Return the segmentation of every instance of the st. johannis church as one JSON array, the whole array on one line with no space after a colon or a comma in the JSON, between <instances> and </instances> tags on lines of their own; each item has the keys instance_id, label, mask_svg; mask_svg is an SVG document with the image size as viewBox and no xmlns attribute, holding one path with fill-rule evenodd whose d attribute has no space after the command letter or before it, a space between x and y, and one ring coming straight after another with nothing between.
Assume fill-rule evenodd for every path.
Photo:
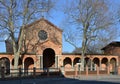
<instances>
[{"instance_id":1,"label":"st. johannis church","mask_svg":"<svg viewBox=\"0 0 120 84\"><path fill-rule=\"evenodd\" d=\"M79 54L68 54L62 53L62 33L63 31L59 28L47 20L43 18L40 19L26 26L24 36L24 42L22 46L23 46L21 50L21 58L19 58L19 64L18 66L23 69L27 69L35 67L38 69L43 69L47 67L51 68L52 69L59 68L60 70L73 71L75 70L75 66L77 66L77 63L78 65L81 58L81 55ZM96 55L86 55L85 58L85 65L89 66L88 67L89 74L94 74L94 71L98 70L99 67L99 74L108 74L116 72L119 74L120 58L120 42L113 42L103 48L104 54ZM7 68L5 69L10 71L8 72L12 72L11 69L13 69L14 63L14 56L11 52L13 51L12 48L11 44L8 39L5 41L6 45L6 53L3 54L2 52L0 55L0 66Z\"/></svg>"}]
</instances>

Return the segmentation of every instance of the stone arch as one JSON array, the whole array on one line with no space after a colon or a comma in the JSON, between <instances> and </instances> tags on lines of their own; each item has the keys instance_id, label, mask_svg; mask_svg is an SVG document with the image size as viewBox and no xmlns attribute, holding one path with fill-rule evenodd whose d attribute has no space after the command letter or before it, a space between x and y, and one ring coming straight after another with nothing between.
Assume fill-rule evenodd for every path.
<instances>
[{"instance_id":1,"label":"stone arch","mask_svg":"<svg viewBox=\"0 0 120 84\"><path fill-rule=\"evenodd\" d=\"M81 59L78 57L76 57L73 62L74 67L78 62L79 64Z\"/></svg>"},{"instance_id":2,"label":"stone arch","mask_svg":"<svg viewBox=\"0 0 120 84\"><path fill-rule=\"evenodd\" d=\"M93 60L93 65L92 63L93 69L93 70L97 70L97 67L101 66L99 65L100 61L99 58L95 57Z\"/></svg>"},{"instance_id":3,"label":"stone arch","mask_svg":"<svg viewBox=\"0 0 120 84\"><path fill-rule=\"evenodd\" d=\"M18 68L22 67L22 60L23 59L19 58L18 63ZM12 66L14 66L14 59L12 59Z\"/></svg>"},{"instance_id":4,"label":"stone arch","mask_svg":"<svg viewBox=\"0 0 120 84\"><path fill-rule=\"evenodd\" d=\"M117 70L117 63L116 58L111 58L110 61L110 72L115 73Z\"/></svg>"},{"instance_id":5,"label":"stone arch","mask_svg":"<svg viewBox=\"0 0 120 84\"><path fill-rule=\"evenodd\" d=\"M10 74L10 61L7 57L4 57L0 58L0 70L2 66L3 67L5 68L5 72L6 74Z\"/></svg>"},{"instance_id":6,"label":"stone arch","mask_svg":"<svg viewBox=\"0 0 120 84\"><path fill-rule=\"evenodd\" d=\"M86 57L85 60L85 66L84 67L88 66L88 70L91 70L91 64L92 62L90 58L88 57Z\"/></svg>"},{"instance_id":7,"label":"stone arch","mask_svg":"<svg viewBox=\"0 0 120 84\"><path fill-rule=\"evenodd\" d=\"M100 62L99 58L95 57L93 60L93 63L97 65L98 67Z\"/></svg>"},{"instance_id":8,"label":"stone arch","mask_svg":"<svg viewBox=\"0 0 120 84\"><path fill-rule=\"evenodd\" d=\"M55 51L51 48L46 48L43 52L43 68L54 67L55 67Z\"/></svg>"},{"instance_id":9,"label":"stone arch","mask_svg":"<svg viewBox=\"0 0 120 84\"><path fill-rule=\"evenodd\" d=\"M108 60L105 56L101 61L101 69L103 70L107 70L108 62Z\"/></svg>"},{"instance_id":10,"label":"stone arch","mask_svg":"<svg viewBox=\"0 0 120 84\"><path fill-rule=\"evenodd\" d=\"M85 59L85 65L89 65L91 61L91 59L87 57Z\"/></svg>"},{"instance_id":11,"label":"stone arch","mask_svg":"<svg viewBox=\"0 0 120 84\"><path fill-rule=\"evenodd\" d=\"M71 67L72 66L72 62L70 58L68 57L66 57L63 62L64 67Z\"/></svg>"},{"instance_id":12,"label":"stone arch","mask_svg":"<svg viewBox=\"0 0 120 84\"><path fill-rule=\"evenodd\" d=\"M24 62L25 73L26 72L28 72L28 69L33 69L34 65L34 61L33 58L29 57L27 57Z\"/></svg>"}]
</instances>

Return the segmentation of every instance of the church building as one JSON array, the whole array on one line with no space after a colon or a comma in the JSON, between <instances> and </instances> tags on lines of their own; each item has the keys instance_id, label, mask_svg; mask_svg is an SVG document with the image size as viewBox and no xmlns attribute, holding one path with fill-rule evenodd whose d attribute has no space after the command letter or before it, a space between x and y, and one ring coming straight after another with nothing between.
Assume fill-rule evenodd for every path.
<instances>
[{"instance_id":1,"label":"church building","mask_svg":"<svg viewBox=\"0 0 120 84\"><path fill-rule=\"evenodd\" d=\"M71 74L75 71L75 67L78 67L79 63L81 59L81 54L74 54L62 53L62 30L47 20L43 18L40 19L28 25L26 25L24 36L24 42L22 46L23 46L21 52L21 56L19 59L19 68L21 68L25 70L27 69L31 69L35 67L35 68L40 70L44 69L48 67L53 70L59 68L64 75L66 70L66 75L70 75ZM120 42L113 42L101 49L104 51L104 54L85 55L85 68L87 65L88 69L88 74L93 74L98 73L95 71L99 70L99 74L106 74L115 73L115 72L119 74L120 59L119 54L120 56ZM13 72L10 70L13 69L14 63L14 55L11 53L13 52L10 41L8 40L5 41L6 47L6 53L1 53L0 56L0 66L2 67L4 66L9 72ZM81 74L84 74L84 72L81 72ZM24 70L23 72L25 72ZM69 73L70 71L71 73ZM78 68L77 69L78 71Z\"/></svg>"}]
</instances>

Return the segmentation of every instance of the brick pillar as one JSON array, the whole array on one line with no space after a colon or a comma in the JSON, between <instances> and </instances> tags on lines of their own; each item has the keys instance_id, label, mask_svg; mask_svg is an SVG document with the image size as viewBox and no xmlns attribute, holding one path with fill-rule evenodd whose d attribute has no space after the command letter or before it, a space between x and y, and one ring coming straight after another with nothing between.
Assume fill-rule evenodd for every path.
<instances>
[{"instance_id":1,"label":"brick pillar","mask_svg":"<svg viewBox=\"0 0 120 84\"><path fill-rule=\"evenodd\" d=\"M97 75L99 75L99 69L100 69L98 65L97 67Z\"/></svg>"},{"instance_id":2,"label":"brick pillar","mask_svg":"<svg viewBox=\"0 0 120 84\"><path fill-rule=\"evenodd\" d=\"M118 66L118 75L120 75L120 66Z\"/></svg>"},{"instance_id":3,"label":"brick pillar","mask_svg":"<svg viewBox=\"0 0 120 84\"><path fill-rule=\"evenodd\" d=\"M74 68L74 65L72 60L72 68Z\"/></svg>"},{"instance_id":4,"label":"brick pillar","mask_svg":"<svg viewBox=\"0 0 120 84\"><path fill-rule=\"evenodd\" d=\"M75 66L75 77L78 76L77 72L77 68L79 67Z\"/></svg>"},{"instance_id":5,"label":"brick pillar","mask_svg":"<svg viewBox=\"0 0 120 84\"><path fill-rule=\"evenodd\" d=\"M55 68L58 68L58 56L55 56Z\"/></svg>"},{"instance_id":6,"label":"brick pillar","mask_svg":"<svg viewBox=\"0 0 120 84\"><path fill-rule=\"evenodd\" d=\"M108 65L107 67L107 72L108 76L110 74L110 70Z\"/></svg>"},{"instance_id":7,"label":"brick pillar","mask_svg":"<svg viewBox=\"0 0 120 84\"><path fill-rule=\"evenodd\" d=\"M86 64L86 76L88 76L88 66Z\"/></svg>"},{"instance_id":8,"label":"brick pillar","mask_svg":"<svg viewBox=\"0 0 120 84\"><path fill-rule=\"evenodd\" d=\"M36 77L36 69L37 68L33 67L33 77Z\"/></svg>"}]
</instances>

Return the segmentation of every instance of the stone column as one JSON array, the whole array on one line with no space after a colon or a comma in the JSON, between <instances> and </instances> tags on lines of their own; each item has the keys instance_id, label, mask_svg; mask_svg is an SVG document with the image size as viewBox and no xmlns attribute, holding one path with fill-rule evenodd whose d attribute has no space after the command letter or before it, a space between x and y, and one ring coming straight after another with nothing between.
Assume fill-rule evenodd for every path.
<instances>
[{"instance_id":1,"label":"stone column","mask_svg":"<svg viewBox=\"0 0 120 84\"><path fill-rule=\"evenodd\" d=\"M93 68L92 61L91 59L90 65L90 69L92 72Z\"/></svg>"},{"instance_id":2,"label":"stone column","mask_svg":"<svg viewBox=\"0 0 120 84\"><path fill-rule=\"evenodd\" d=\"M55 68L58 68L58 56L55 56Z\"/></svg>"},{"instance_id":3,"label":"stone column","mask_svg":"<svg viewBox=\"0 0 120 84\"><path fill-rule=\"evenodd\" d=\"M43 68L43 56L40 56L40 62L41 60L40 64L40 68Z\"/></svg>"},{"instance_id":4,"label":"stone column","mask_svg":"<svg viewBox=\"0 0 120 84\"><path fill-rule=\"evenodd\" d=\"M101 60L100 58L99 65L99 70L101 70Z\"/></svg>"},{"instance_id":5,"label":"stone column","mask_svg":"<svg viewBox=\"0 0 120 84\"><path fill-rule=\"evenodd\" d=\"M74 67L73 60L72 62L72 69Z\"/></svg>"},{"instance_id":6,"label":"stone column","mask_svg":"<svg viewBox=\"0 0 120 84\"><path fill-rule=\"evenodd\" d=\"M10 62L10 74L12 71L11 69L13 69L12 64L12 59Z\"/></svg>"},{"instance_id":7,"label":"stone column","mask_svg":"<svg viewBox=\"0 0 120 84\"><path fill-rule=\"evenodd\" d=\"M37 62L35 58L35 61L33 58L34 62L34 67L36 67Z\"/></svg>"}]
</instances>

